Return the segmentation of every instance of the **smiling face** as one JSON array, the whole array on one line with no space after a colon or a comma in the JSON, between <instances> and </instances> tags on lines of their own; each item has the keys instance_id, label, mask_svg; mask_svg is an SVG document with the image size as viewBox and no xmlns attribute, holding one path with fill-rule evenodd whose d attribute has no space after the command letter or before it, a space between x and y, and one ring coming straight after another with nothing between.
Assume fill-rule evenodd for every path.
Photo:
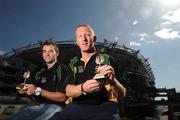
<instances>
[{"instance_id":1,"label":"smiling face","mask_svg":"<svg viewBox=\"0 0 180 120\"><path fill-rule=\"evenodd\" d=\"M48 64L55 63L57 61L58 53L56 51L54 46L52 45L44 45L42 51L43 49L43 58L47 65Z\"/></svg>"},{"instance_id":2,"label":"smiling face","mask_svg":"<svg viewBox=\"0 0 180 120\"><path fill-rule=\"evenodd\" d=\"M86 26L79 26L76 30L76 42L79 47L82 53L83 52L90 52L93 48L94 50L94 44L96 39L95 38L94 32L90 27Z\"/></svg>"}]
</instances>

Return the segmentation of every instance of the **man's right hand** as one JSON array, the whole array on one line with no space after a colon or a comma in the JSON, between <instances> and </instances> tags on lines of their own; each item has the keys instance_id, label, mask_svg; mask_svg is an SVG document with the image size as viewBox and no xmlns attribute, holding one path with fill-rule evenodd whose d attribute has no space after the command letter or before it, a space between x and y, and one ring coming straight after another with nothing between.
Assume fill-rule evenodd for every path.
<instances>
[{"instance_id":1,"label":"man's right hand","mask_svg":"<svg viewBox=\"0 0 180 120\"><path fill-rule=\"evenodd\" d=\"M100 82L94 79L90 79L92 80L88 80L82 84L84 85L82 86L84 91L87 93L92 93L99 90L100 88Z\"/></svg>"},{"instance_id":2,"label":"man's right hand","mask_svg":"<svg viewBox=\"0 0 180 120\"><path fill-rule=\"evenodd\" d=\"M16 90L17 90L19 94L23 94L26 93L27 89L27 88L24 83L19 84L21 85L16 86Z\"/></svg>"}]
</instances>

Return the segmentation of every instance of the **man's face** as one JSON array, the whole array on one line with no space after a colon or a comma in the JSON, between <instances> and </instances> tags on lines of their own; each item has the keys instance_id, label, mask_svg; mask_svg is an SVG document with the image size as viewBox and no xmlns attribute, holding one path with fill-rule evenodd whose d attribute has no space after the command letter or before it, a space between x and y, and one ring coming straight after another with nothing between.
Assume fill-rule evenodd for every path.
<instances>
[{"instance_id":1,"label":"man's face","mask_svg":"<svg viewBox=\"0 0 180 120\"><path fill-rule=\"evenodd\" d=\"M52 63L56 61L57 61L57 57L58 55L55 50L53 45L44 45L43 48L43 58L46 63Z\"/></svg>"},{"instance_id":2,"label":"man's face","mask_svg":"<svg viewBox=\"0 0 180 120\"><path fill-rule=\"evenodd\" d=\"M81 50L81 51L85 52L89 52L87 51L91 50L92 47L94 47L94 43L95 41L94 36L92 32L89 28L85 26L80 26L82 27L77 28L76 33L76 42L79 47Z\"/></svg>"}]
</instances>

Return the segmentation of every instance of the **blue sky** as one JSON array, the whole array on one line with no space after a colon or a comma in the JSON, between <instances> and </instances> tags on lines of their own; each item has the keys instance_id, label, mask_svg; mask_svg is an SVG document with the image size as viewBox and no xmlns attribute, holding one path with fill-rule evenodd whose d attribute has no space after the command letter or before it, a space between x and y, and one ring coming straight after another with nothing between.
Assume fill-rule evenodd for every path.
<instances>
[{"instance_id":1,"label":"blue sky","mask_svg":"<svg viewBox=\"0 0 180 120\"><path fill-rule=\"evenodd\" d=\"M119 45L125 45L136 50L140 50L140 52L144 57L148 58L155 76L157 87L176 88L176 90L180 91L180 0L0 0L0 53L5 53L12 50L10 48L17 48L33 43L37 43L38 40L44 40L51 37L56 40L70 40L74 39L74 30L77 25L81 23L88 23L95 29L98 41L103 41L103 37L113 42L117 41Z\"/></svg>"}]
</instances>

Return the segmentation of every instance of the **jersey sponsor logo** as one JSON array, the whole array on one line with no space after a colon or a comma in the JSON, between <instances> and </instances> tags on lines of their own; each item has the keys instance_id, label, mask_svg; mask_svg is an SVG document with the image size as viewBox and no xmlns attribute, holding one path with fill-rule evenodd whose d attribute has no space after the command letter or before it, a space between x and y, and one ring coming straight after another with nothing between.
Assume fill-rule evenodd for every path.
<instances>
[{"instance_id":1,"label":"jersey sponsor logo","mask_svg":"<svg viewBox=\"0 0 180 120\"><path fill-rule=\"evenodd\" d=\"M78 66L78 73L82 73L84 70L83 66Z\"/></svg>"},{"instance_id":2,"label":"jersey sponsor logo","mask_svg":"<svg viewBox=\"0 0 180 120\"><path fill-rule=\"evenodd\" d=\"M47 79L46 77L42 77L41 79L41 83L46 83Z\"/></svg>"}]
</instances>

